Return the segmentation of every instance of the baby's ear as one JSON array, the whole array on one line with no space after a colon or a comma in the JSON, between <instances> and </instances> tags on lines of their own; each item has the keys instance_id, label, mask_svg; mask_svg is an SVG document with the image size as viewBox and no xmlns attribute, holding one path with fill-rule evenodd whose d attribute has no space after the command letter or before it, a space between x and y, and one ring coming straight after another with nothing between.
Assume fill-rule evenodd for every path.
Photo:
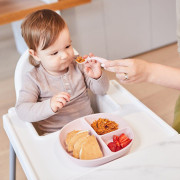
<instances>
[{"instance_id":1,"label":"baby's ear","mask_svg":"<svg viewBox=\"0 0 180 180\"><path fill-rule=\"evenodd\" d=\"M29 49L29 53L36 61L40 61L39 57L38 57L36 52L32 49Z\"/></svg>"}]
</instances>

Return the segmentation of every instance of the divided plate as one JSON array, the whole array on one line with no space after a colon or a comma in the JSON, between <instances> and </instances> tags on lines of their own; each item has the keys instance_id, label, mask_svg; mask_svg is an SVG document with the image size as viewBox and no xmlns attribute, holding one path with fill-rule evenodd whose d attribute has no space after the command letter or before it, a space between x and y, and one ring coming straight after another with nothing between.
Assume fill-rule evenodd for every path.
<instances>
[{"instance_id":1,"label":"divided plate","mask_svg":"<svg viewBox=\"0 0 180 180\"><path fill-rule=\"evenodd\" d=\"M123 119L122 119L117 115L116 115L109 113L100 113L98 114L94 114L83 117L73 121L64 126L61 130L59 135L59 139L60 145L62 149L65 153L72 161L81 166L97 166L108 162L118 158L124 155L129 151L132 144L133 143L134 135L131 129ZM89 160L83 160L72 157L72 153L69 153L66 146L65 141L67 134L74 130L88 130L90 135L94 135L96 138L98 142L103 153L103 157L97 159ZM94 121L99 119L100 118L105 118L111 121L115 121L118 125L118 129L109 133L107 133L103 135L98 135L95 131L91 126L91 125ZM116 152L112 152L107 145L108 143L113 141L113 135L117 135L118 136L122 134L123 133L128 136L132 140L129 145L128 145L124 148Z\"/></svg>"}]
</instances>

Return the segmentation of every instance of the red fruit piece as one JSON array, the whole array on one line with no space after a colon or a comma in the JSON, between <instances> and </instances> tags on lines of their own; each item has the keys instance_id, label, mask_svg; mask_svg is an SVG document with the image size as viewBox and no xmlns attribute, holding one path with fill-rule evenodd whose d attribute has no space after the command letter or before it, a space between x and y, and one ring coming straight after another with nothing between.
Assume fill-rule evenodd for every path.
<instances>
[{"instance_id":1,"label":"red fruit piece","mask_svg":"<svg viewBox=\"0 0 180 180\"><path fill-rule=\"evenodd\" d=\"M132 140L133 139L129 139L121 143L121 147L123 148L127 146Z\"/></svg>"},{"instance_id":2,"label":"red fruit piece","mask_svg":"<svg viewBox=\"0 0 180 180\"><path fill-rule=\"evenodd\" d=\"M122 147L121 146L117 146L116 149L116 151L118 151L122 149Z\"/></svg>"},{"instance_id":3,"label":"red fruit piece","mask_svg":"<svg viewBox=\"0 0 180 180\"><path fill-rule=\"evenodd\" d=\"M113 135L113 142L119 141L119 137L117 135Z\"/></svg>"},{"instance_id":4,"label":"red fruit piece","mask_svg":"<svg viewBox=\"0 0 180 180\"><path fill-rule=\"evenodd\" d=\"M116 152L116 146L117 148L116 143L112 142L111 142L108 144L109 149L113 152Z\"/></svg>"},{"instance_id":5,"label":"red fruit piece","mask_svg":"<svg viewBox=\"0 0 180 180\"><path fill-rule=\"evenodd\" d=\"M124 133L119 136L119 140L120 144L123 142L128 141L126 140L130 140L129 139Z\"/></svg>"},{"instance_id":6,"label":"red fruit piece","mask_svg":"<svg viewBox=\"0 0 180 180\"><path fill-rule=\"evenodd\" d=\"M120 146L119 139L120 138L116 135L113 135L113 142L116 143L117 146Z\"/></svg>"}]
</instances>

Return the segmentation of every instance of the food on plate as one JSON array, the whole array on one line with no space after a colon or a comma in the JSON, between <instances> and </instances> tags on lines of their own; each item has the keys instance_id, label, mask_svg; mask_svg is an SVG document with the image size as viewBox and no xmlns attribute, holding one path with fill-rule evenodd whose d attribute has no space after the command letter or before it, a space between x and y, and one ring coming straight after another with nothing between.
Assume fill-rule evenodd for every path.
<instances>
[{"instance_id":1,"label":"food on plate","mask_svg":"<svg viewBox=\"0 0 180 180\"><path fill-rule=\"evenodd\" d=\"M74 143L73 155L75 158L79 158L79 154L81 149L82 144L83 144L89 135L87 135L87 136L79 138L75 144Z\"/></svg>"},{"instance_id":2,"label":"food on plate","mask_svg":"<svg viewBox=\"0 0 180 180\"><path fill-rule=\"evenodd\" d=\"M118 129L118 124L116 122L108 120L108 119L103 118L99 118L99 119L94 121L91 125L91 127L95 130L98 135L102 135L116 130Z\"/></svg>"},{"instance_id":3,"label":"food on plate","mask_svg":"<svg viewBox=\"0 0 180 180\"><path fill-rule=\"evenodd\" d=\"M66 144L69 144L69 142L74 135L80 131L73 130L72 132L71 130L70 134L69 132L66 138Z\"/></svg>"},{"instance_id":4,"label":"food on plate","mask_svg":"<svg viewBox=\"0 0 180 180\"><path fill-rule=\"evenodd\" d=\"M73 156L80 159L87 160L99 158L103 156L103 154L97 141L95 136L89 134L88 131L84 131L80 130L81 131L76 131L74 130L67 134L66 139L66 143L68 152L72 152ZM70 139L68 138L71 137Z\"/></svg>"},{"instance_id":5,"label":"food on plate","mask_svg":"<svg viewBox=\"0 0 180 180\"><path fill-rule=\"evenodd\" d=\"M87 160L96 159L102 157L103 157L103 155L98 143L95 137L95 136L92 135L92 136L87 137L87 138L83 144L82 145L79 156L80 156L80 159Z\"/></svg>"},{"instance_id":6,"label":"food on plate","mask_svg":"<svg viewBox=\"0 0 180 180\"><path fill-rule=\"evenodd\" d=\"M75 61L79 63L85 62L85 59L80 56L78 56Z\"/></svg>"},{"instance_id":7,"label":"food on plate","mask_svg":"<svg viewBox=\"0 0 180 180\"><path fill-rule=\"evenodd\" d=\"M88 131L80 131L76 133L70 138L68 145L67 143L67 147L68 151L69 152L73 151L74 146L77 141L79 138L87 136L89 134Z\"/></svg>"},{"instance_id":8,"label":"food on plate","mask_svg":"<svg viewBox=\"0 0 180 180\"><path fill-rule=\"evenodd\" d=\"M108 143L108 145L107 145L112 152L116 152L126 147L126 146L133 140L127 137L129 136L126 136L123 132L120 136L114 135L113 136L113 142Z\"/></svg>"}]
</instances>

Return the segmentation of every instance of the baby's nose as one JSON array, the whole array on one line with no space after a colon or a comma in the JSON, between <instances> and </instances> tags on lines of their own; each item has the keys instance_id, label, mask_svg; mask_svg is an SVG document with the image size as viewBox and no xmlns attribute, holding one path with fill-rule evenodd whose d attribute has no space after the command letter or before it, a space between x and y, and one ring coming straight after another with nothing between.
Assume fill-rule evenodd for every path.
<instances>
[{"instance_id":1,"label":"baby's nose","mask_svg":"<svg viewBox=\"0 0 180 180\"><path fill-rule=\"evenodd\" d=\"M65 52L60 52L60 55L61 59L66 59L68 56L69 55Z\"/></svg>"}]
</instances>

